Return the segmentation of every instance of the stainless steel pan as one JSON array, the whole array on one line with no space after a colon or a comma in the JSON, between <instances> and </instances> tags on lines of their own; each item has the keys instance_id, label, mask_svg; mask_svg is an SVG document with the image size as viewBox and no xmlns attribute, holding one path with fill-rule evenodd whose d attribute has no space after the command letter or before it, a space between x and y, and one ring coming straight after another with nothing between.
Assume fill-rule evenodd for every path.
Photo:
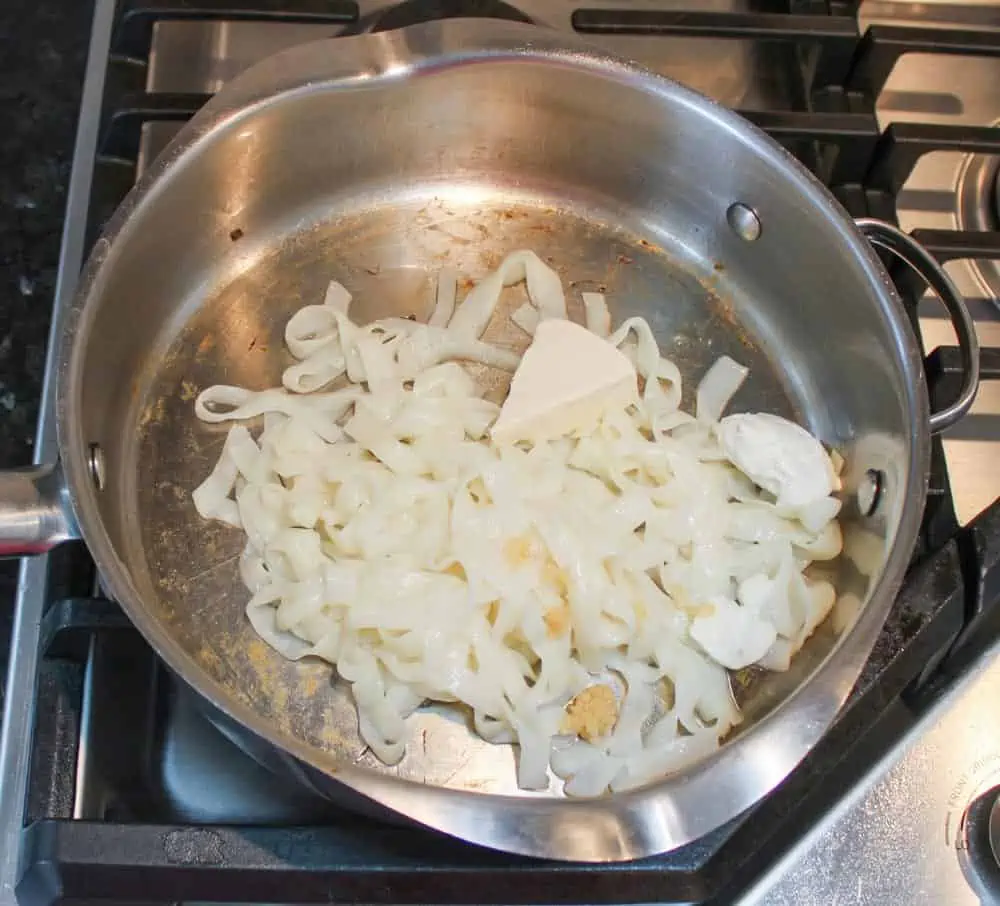
<instances>
[{"instance_id":1,"label":"stainless steel pan","mask_svg":"<svg viewBox=\"0 0 1000 906\"><path fill-rule=\"evenodd\" d=\"M883 622L911 553L924 504L930 433L950 425L969 408L979 379L975 332L959 296L934 262L907 237L886 224L853 222L819 183L771 140L738 117L676 84L542 30L482 21L448 21L393 32L303 46L272 58L227 85L183 131L117 213L90 257L62 346L58 398L61 462L0 479L0 538L7 553L43 550L81 531L111 592L169 666L199 694L217 722L265 762L336 799L394 814L489 847L557 859L624 860L678 847L725 822L778 784L822 735L849 692ZM192 400L197 390L216 381L259 388L276 384L283 362L282 325L294 308L318 298L332 277L350 286L368 316L429 313L432 277L444 263L478 276L520 246L548 257L576 290L605 287L616 321L633 312L647 317L692 387L710 362L725 352L752 367L736 405L794 415L846 455L845 551L837 575L839 604L787 673L745 677L738 693L747 721L719 752L691 769L632 794L585 802L517 791L511 750L476 740L454 715L430 711L415 718L413 739L402 765L388 770L369 755L357 737L353 705L322 664L288 664L255 637L243 614L246 594L235 572L239 533L198 519L189 496L217 456L223 435L195 421ZM866 238L911 262L942 297L955 322L967 369L961 397L943 411L930 415L919 351L891 282ZM516 342L497 321L489 331L500 342Z\"/></svg>"}]
</instances>

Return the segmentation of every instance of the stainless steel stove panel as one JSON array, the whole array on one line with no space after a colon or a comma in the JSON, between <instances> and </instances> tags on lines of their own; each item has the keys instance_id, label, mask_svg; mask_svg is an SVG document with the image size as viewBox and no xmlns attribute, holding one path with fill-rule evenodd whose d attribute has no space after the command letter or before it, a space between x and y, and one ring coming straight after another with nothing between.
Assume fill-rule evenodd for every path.
<instances>
[{"instance_id":1,"label":"stainless steel stove panel","mask_svg":"<svg viewBox=\"0 0 1000 906\"><path fill-rule=\"evenodd\" d=\"M1000 698L1000 645L986 653L966 676L928 710L904 741L878 763L849 791L848 795L738 902L738 906L801 906L805 904L851 904L857 906L980 906L1000 902L996 862L991 853L977 851L969 840L978 830L967 821L966 810L976 797L1000 783L1000 723L996 719L996 706Z\"/></svg>"}]
</instances>

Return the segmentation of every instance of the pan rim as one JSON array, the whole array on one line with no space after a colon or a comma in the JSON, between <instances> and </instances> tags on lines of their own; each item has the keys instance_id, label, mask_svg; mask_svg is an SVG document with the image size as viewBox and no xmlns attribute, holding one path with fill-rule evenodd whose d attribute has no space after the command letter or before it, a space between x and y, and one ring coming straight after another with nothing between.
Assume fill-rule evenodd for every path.
<instances>
[{"instance_id":1,"label":"pan rim","mask_svg":"<svg viewBox=\"0 0 1000 906\"><path fill-rule=\"evenodd\" d=\"M445 20L376 35L332 39L299 46L264 60L226 85L181 132L158 163L131 192L96 245L81 278L62 340L57 387L57 418L60 449L74 509L98 569L132 621L172 670L215 708L298 761L318 776L331 775L364 795L427 826L487 847L534 856L596 862L620 861L669 851L696 839L748 808L781 782L825 732L846 699L872 647L901 584L923 512L930 458L929 405L919 349L906 323L901 300L875 253L828 190L783 148L738 115L695 92L619 58L535 26L477 20ZM580 68L670 97L788 170L788 184L833 220L845 248L858 256L871 294L895 340L912 427L905 493L892 548L853 628L792 694L730 744L688 769L639 790L595 800L501 796L424 785L334 763L320 751L282 733L252 709L238 701L171 637L145 607L101 520L86 461L86 439L74 414L79 407L88 328L99 305L101 280L116 238L128 231L132 212L169 189L171 169L182 166L193 148L259 107L277 103L298 92L353 86L362 71L366 82L414 77L447 65L510 62L528 59ZM331 60L345 73L329 74ZM491 820L483 819L483 803L488 802ZM325 83L315 80L326 69Z\"/></svg>"}]
</instances>

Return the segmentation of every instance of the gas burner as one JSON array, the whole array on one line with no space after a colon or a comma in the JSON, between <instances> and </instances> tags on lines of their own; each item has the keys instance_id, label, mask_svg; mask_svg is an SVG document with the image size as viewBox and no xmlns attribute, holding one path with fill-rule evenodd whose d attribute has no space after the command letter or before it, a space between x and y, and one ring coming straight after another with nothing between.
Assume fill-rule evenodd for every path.
<instances>
[{"instance_id":1,"label":"gas burner","mask_svg":"<svg viewBox=\"0 0 1000 906\"><path fill-rule=\"evenodd\" d=\"M489 18L533 24L533 20L515 7L501 0L405 0L378 12L360 27L362 31L377 32L393 30L415 24L431 21L452 18Z\"/></svg>"},{"instance_id":2,"label":"gas burner","mask_svg":"<svg viewBox=\"0 0 1000 906\"><path fill-rule=\"evenodd\" d=\"M957 182L957 216L959 229L980 232L994 232L1000 229L1000 158L994 155L974 154L965 158L959 171ZM983 296L1000 310L1000 260L970 260L969 269L981 288Z\"/></svg>"}]
</instances>

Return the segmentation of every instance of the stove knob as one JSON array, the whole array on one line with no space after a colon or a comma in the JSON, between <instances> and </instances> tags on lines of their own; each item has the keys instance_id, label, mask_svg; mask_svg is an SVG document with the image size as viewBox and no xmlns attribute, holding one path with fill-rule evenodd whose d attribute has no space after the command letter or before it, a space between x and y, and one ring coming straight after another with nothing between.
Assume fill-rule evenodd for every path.
<instances>
[{"instance_id":1,"label":"stove knob","mask_svg":"<svg viewBox=\"0 0 1000 906\"><path fill-rule=\"evenodd\" d=\"M994 786L975 798L969 806L964 817L963 840L969 865L974 869L976 875L994 891L1000 891L1000 786Z\"/></svg>"}]
</instances>

